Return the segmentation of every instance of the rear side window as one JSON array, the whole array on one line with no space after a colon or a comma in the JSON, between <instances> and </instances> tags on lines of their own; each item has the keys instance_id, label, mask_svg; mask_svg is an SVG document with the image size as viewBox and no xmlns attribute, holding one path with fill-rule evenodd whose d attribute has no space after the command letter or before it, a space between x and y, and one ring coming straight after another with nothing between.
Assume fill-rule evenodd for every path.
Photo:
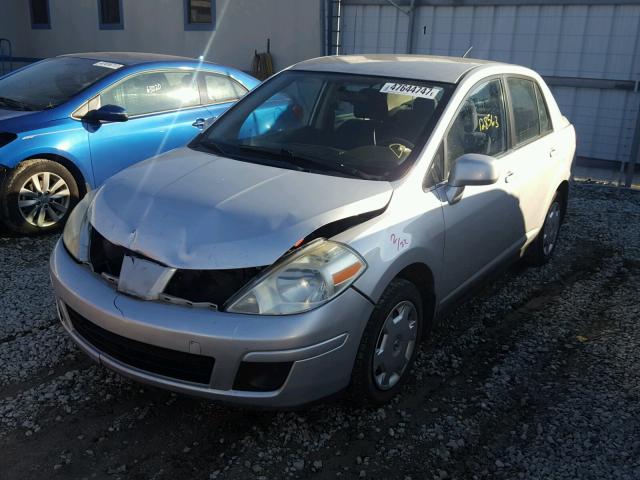
<instances>
[{"instance_id":1,"label":"rear side window","mask_svg":"<svg viewBox=\"0 0 640 480\"><path fill-rule=\"evenodd\" d=\"M540 135L540 117L538 109L538 101L535 89L535 85L533 81L519 78L509 78L507 82L509 90L513 112L516 144L522 144Z\"/></svg>"},{"instance_id":2,"label":"rear side window","mask_svg":"<svg viewBox=\"0 0 640 480\"><path fill-rule=\"evenodd\" d=\"M150 72L131 77L116 85L104 91L100 96L101 105L111 104L121 106L127 111L128 115L133 116L174 110L198 105L200 101L197 82L192 72Z\"/></svg>"},{"instance_id":3,"label":"rear side window","mask_svg":"<svg viewBox=\"0 0 640 480\"><path fill-rule=\"evenodd\" d=\"M535 85L537 100L537 104L539 112L541 134L544 135L552 130L552 126L548 109L545 101L541 91L538 85Z\"/></svg>"},{"instance_id":4,"label":"rear side window","mask_svg":"<svg viewBox=\"0 0 640 480\"><path fill-rule=\"evenodd\" d=\"M206 103L218 103L231 101L239 99L247 93L247 89L231 78L222 75L210 74L204 74L205 91L206 99Z\"/></svg>"}]
</instances>

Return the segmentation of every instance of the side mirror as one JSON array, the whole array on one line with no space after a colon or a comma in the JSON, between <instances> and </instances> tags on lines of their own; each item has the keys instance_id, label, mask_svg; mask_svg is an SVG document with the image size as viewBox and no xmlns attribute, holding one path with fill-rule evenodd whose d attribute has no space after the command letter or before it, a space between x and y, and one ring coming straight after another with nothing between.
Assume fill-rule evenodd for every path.
<instances>
[{"instance_id":1,"label":"side mirror","mask_svg":"<svg viewBox=\"0 0 640 480\"><path fill-rule=\"evenodd\" d=\"M461 199L465 186L490 185L496 183L499 177L497 161L494 157L480 154L465 154L457 158L449 175L446 191L447 199L450 204L456 203Z\"/></svg>"},{"instance_id":2,"label":"side mirror","mask_svg":"<svg viewBox=\"0 0 640 480\"><path fill-rule=\"evenodd\" d=\"M119 106L108 104L96 110L91 110L84 115L83 120L94 123L97 122L125 122L129 119L126 110Z\"/></svg>"}]
</instances>

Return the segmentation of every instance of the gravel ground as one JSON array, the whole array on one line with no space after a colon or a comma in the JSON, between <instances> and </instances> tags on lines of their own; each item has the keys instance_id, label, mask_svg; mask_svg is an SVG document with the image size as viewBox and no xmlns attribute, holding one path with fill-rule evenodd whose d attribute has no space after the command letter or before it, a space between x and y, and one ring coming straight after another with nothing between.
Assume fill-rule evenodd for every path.
<instances>
[{"instance_id":1,"label":"gravel ground","mask_svg":"<svg viewBox=\"0 0 640 480\"><path fill-rule=\"evenodd\" d=\"M640 479L640 301L640 192L575 185L556 258L545 267L530 270L516 265L446 319L419 351L415 379L391 405L377 409L356 409L339 398L304 411L281 413L235 409L138 385L93 364L67 339L57 321L47 271L47 258L56 238L0 238L0 450L0 478L256 479L292 478L509 479Z\"/></svg>"}]
</instances>

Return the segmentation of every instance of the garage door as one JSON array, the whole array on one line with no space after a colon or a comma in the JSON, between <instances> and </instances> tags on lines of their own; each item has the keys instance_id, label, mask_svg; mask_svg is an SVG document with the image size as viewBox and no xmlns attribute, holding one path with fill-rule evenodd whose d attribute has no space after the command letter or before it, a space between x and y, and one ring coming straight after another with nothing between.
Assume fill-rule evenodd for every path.
<instances>
[{"instance_id":1,"label":"garage door","mask_svg":"<svg viewBox=\"0 0 640 480\"><path fill-rule=\"evenodd\" d=\"M640 78L640 4L592 5L485 5L452 5L428 6L417 0L411 29L408 2L396 2L396 7L386 0L347 0L342 3L340 53L415 53L460 56L472 45L470 57L517 63L533 68L548 81L564 114L575 124L578 136L578 156L610 160L629 161L640 100L637 83Z\"/></svg>"}]
</instances>

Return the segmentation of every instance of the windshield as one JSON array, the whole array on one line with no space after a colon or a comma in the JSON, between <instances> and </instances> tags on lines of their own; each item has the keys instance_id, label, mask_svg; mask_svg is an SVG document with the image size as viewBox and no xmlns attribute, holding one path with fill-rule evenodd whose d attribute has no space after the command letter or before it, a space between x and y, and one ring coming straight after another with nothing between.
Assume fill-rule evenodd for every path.
<instances>
[{"instance_id":1,"label":"windshield","mask_svg":"<svg viewBox=\"0 0 640 480\"><path fill-rule=\"evenodd\" d=\"M115 71L120 65L90 59L71 57L57 57L42 61L0 79L0 108L4 108L20 110L41 110L55 107L65 102L100 79Z\"/></svg>"},{"instance_id":2,"label":"windshield","mask_svg":"<svg viewBox=\"0 0 640 480\"><path fill-rule=\"evenodd\" d=\"M401 177L409 168L429 136L450 95L453 85L425 81L316 72L287 71L270 80L248 95L192 143L190 147L217 153L242 160L308 171L376 180L392 180Z\"/></svg>"}]
</instances>

